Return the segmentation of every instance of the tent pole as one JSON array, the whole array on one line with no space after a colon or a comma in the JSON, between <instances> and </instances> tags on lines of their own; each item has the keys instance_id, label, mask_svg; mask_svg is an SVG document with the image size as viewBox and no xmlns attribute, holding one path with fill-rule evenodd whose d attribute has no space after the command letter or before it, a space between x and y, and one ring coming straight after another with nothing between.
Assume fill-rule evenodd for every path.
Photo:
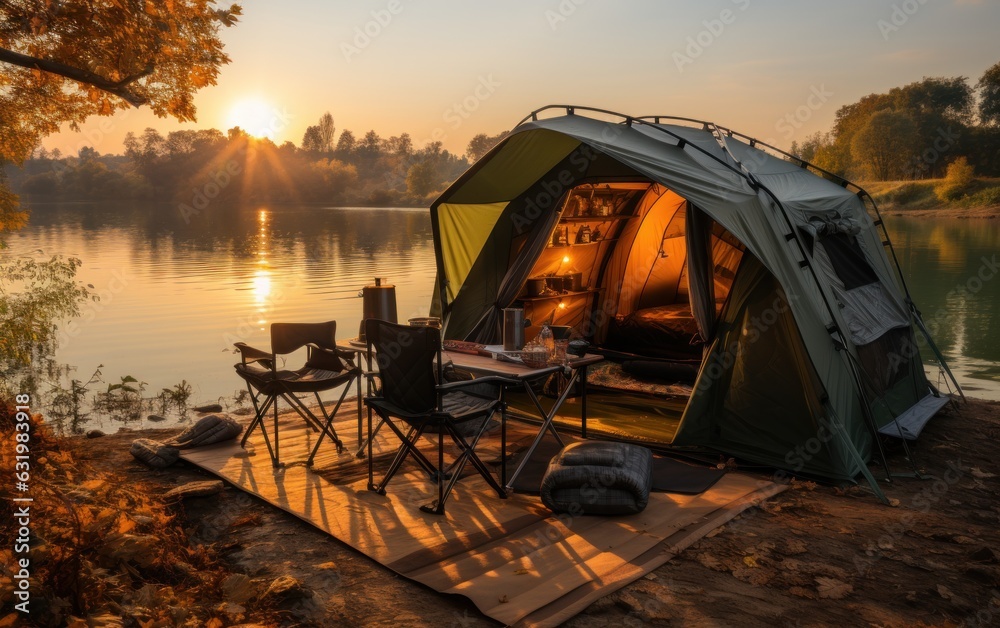
<instances>
[{"instance_id":1,"label":"tent pole","mask_svg":"<svg viewBox=\"0 0 1000 628\"><path fill-rule=\"evenodd\" d=\"M909 301L912 313L919 329L927 341L929 346L947 375L955 386L962 400L967 402L965 395L955 376L948 365L939 349L927 330L920 314L916 309L912 301Z\"/></svg>"}]
</instances>

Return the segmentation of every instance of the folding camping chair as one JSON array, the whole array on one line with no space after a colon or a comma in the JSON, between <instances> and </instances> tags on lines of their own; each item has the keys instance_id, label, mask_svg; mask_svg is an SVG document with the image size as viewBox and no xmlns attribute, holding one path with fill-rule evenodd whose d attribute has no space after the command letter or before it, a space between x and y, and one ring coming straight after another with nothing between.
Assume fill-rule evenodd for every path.
<instances>
[{"instance_id":1,"label":"folding camping chair","mask_svg":"<svg viewBox=\"0 0 1000 628\"><path fill-rule=\"evenodd\" d=\"M476 394L487 384L510 384L515 383L498 376L444 383L440 330L430 327L411 327L368 318L365 331L370 361L373 356L377 364L381 388L377 395L364 399L368 409L368 444L369 490L385 495L387 485L410 455L437 485L439 494L434 504L421 506L419 510L432 514L445 514L445 503L462 474L466 463L470 462L500 498L506 498L506 492L474 451L495 412L500 408L499 389L495 395ZM401 444L380 483L374 482L372 411L396 434ZM438 434L437 464L432 463L418 448L418 440L429 432ZM459 453L447 468L444 461L446 434L458 447ZM473 428L468 440L460 428L470 423Z\"/></svg>"},{"instance_id":2,"label":"folding camping chair","mask_svg":"<svg viewBox=\"0 0 1000 628\"><path fill-rule=\"evenodd\" d=\"M274 467L281 466L279 445L278 418L278 400L282 399L304 419L307 425L320 434L305 464L311 465L325 436L337 445L338 454L343 451L344 445L338 437L332 423L355 379L361 376L361 369L353 363L353 353L336 349L336 321L321 323L275 323L270 326L271 352L253 348L242 342L234 343L241 355L241 363L235 365L236 373L245 380L256 415L242 438L241 447L245 445L252 431L259 428L269 452ZM302 348L308 348L305 365L296 370L278 369L278 360ZM344 389L332 412L328 412L319 394L343 385ZM308 408L298 395L312 393L323 416L322 421ZM265 419L269 410L273 412L273 448L266 429Z\"/></svg>"}]
</instances>

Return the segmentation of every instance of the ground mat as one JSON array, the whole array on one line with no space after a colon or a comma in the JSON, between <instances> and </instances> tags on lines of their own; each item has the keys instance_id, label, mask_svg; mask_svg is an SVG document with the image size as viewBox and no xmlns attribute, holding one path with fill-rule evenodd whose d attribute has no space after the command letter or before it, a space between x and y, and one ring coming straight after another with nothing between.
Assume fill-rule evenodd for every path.
<instances>
[{"instance_id":1,"label":"ground mat","mask_svg":"<svg viewBox=\"0 0 1000 628\"><path fill-rule=\"evenodd\" d=\"M464 477L453 493L444 516L424 515L418 506L431 502L436 490L419 468L410 462L390 484L385 497L367 491L367 462L347 453L338 455L333 444L323 443L312 470L302 465L317 437L296 415L285 415L280 424L281 457L288 465L274 470L259 432L252 435L245 451L236 442L182 451L183 458L236 486L308 522L396 572L443 593L460 594L470 599L484 614L504 624L552 627L575 615L596 600L643 576L745 509L784 489L780 485L739 473L728 473L701 495L654 493L644 512L626 517L552 516L536 496L515 493L505 500L498 497L477 474ZM395 446L389 434L377 438L375 464L384 465ZM483 440L483 460L499 457L498 431L494 430ZM355 434L357 417L346 410L336 422L339 434ZM428 452L435 450L434 435L427 443Z\"/></svg>"}]
</instances>

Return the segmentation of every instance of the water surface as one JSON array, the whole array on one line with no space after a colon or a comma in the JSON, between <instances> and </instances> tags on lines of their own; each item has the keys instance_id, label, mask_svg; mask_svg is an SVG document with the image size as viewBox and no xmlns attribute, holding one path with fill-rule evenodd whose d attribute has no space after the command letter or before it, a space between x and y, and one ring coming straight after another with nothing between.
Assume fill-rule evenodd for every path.
<instances>
[{"instance_id":1,"label":"water surface","mask_svg":"<svg viewBox=\"0 0 1000 628\"><path fill-rule=\"evenodd\" d=\"M434 283L434 254L427 209L336 208L309 206L253 207L208 211L184 221L173 205L35 205L29 226L8 239L12 252L42 251L77 256L85 261L78 278L95 286L101 302L85 304L82 317L64 330L57 358L75 367L74 377L86 381L101 363L105 383L129 374L145 382L152 394L186 379L194 386L193 403L229 398L243 385L233 370L232 342L241 341L265 348L269 346L267 328L272 321L338 321L338 337L356 337L361 315L360 289L378 274L396 285L399 319L427 315ZM1000 269L996 268L1000 243L1000 221L888 217L887 223L911 292L964 387L973 396L1000 399Z\"/></svg>"}]
</instances>

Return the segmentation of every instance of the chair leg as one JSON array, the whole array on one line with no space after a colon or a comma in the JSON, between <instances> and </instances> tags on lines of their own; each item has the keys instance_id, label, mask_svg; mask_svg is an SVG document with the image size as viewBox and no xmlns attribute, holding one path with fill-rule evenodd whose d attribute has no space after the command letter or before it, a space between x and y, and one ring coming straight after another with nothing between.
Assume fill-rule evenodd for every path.
<instances>
[{"instance_id":1,"label":"chair leg","mask_svg":"<svg viewBox=\"0 0 1000 628\"><path fill-rule=\"evenodd\" d=\"M429 514L442 515L445 513L444 509L445 493L444 484L445 480L444 463L444 448L445 432L443 430L438 432L438 471L437 478L438 498L433 504L420 506L421 511ZM457 480L458 474L454 472L449 487ZM460 473L461 469L457 471Z\"/></svg>"},{"instance_id":2,"label":"chair leg","mask_svg":"<svg viewBox=\"0 0 1000 628\"><path fill-rule=\"evenodd\" d=\"M370 406L368 408L368 437L366 447L367 445L368 469L368 491L374 491L373 462L372 458L373 454L373 444L374 435L372 431L372 410ZM361 447L364 448L365 444Z\"/></svg>"},{"instance_id":3,"label":"chair leg","mask_svg":"<svg viewBox=\"0 0 1000 628\"><path fill-rule=\"evenodd\" d=\"M494 489L500 498L506 498L507 494L493 476L487 467L475 453L475 448L486 430L493 415L493 411L484 417L483 421L471 442L466 441L452 422L445 425L448 433L459 447L460 454L451 467L451 477L446 487L439 483L439 498L435 504L421 507L422 511L431 514L444 514L446 501L459 480L467 462L471 462L490 487ZM441 437L439 460L443 467L443 439L444 435L442 432Z\"/></svg>"},{"instance_id":4,"label":"chair leg","mask_svg":"<svg viewBox=\"0 0 1000 628\"><path fill-rule=\"evenodd\" d=\"M332 426L333 420L336 416L343 402L350 387L350 381L343 391L336 405L331 413L328 414L317 392L315 394L320 408L326 421L316 442L306 462L307 466L312 466L314 458L324 437L329 436L332 441L336 444L337 448L338 454L343 452L344 448L343 442L338 437L336 431Z\"/></svg>"},{"instance_id":5,"label":"chair leg","mask_svg":"<svg viewBox=\"0 0 1000 628\"><path fill-rule=\"evenodd\" d=\"M266 430L266 422L267 414L272 403L275 403L276 397L270 395L262 405L259 401L260 394L254 394L251 390L251 400L255 409L255 417L246 430L241 440L240 446L244 449L253 430L259 428L264 440L273 465L277 466L277 458L276 453L272 446Z\"/></svg>"},{"instance_id":6,"label":"chair leg","mask_svg":"<svg viewBox=\"0 0 1000 628\"><path fill-rule=\"evenodd\" d=\"M276 468L281 466L280 460L278 418L279 413L278 408L277 397L274 397L273 403L274 429L274 455L272 459L272 466Z\"/></svg>"},{"instance_id":7,"label":"chair leg","mask_svg":"<svg viewBox=\"0 0 1000 628\"><path fill-rule=\"evenodd\" d=\"M391 463L389 467L378 486L372 490L384 496L386 486L402 465L408 455L415 450L413 443L418 439L423 430L415 427L411 427L406 436L389 421L390 426L400 439L402 443Z\"/></svg>"}]
</instances>

